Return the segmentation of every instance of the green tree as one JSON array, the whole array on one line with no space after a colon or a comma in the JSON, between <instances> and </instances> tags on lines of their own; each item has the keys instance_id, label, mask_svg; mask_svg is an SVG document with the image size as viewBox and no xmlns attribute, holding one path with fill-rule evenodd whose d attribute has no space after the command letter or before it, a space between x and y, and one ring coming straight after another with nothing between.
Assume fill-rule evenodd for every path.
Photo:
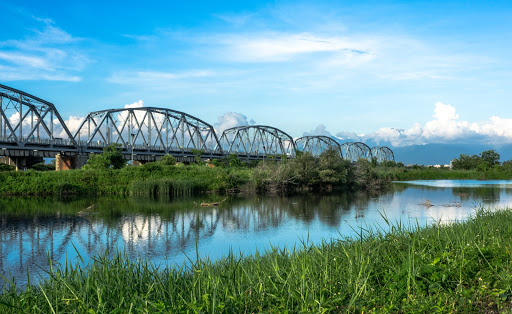
<instances>
[{"instance_id":1,"label":"green tree","mask_svg":"<svg viewBox=\"0 0 512 314\"><path fill-rule=\"evenodd\" d=\"M503 171L512 171L512 160L508 160L503 162L501 167Z\"/></svg>"},{"instance_id":2,"label":"green tree","mask_svg":"<svg viewBox=\"0 0 512 314\"><path fill-rule=\"evenodd\" d=\"M243 166L243 164L241 160L239 159L237 154L229 154L227 158L228 164L231 167L239 167Z\"/></svg>"},{"instance_id":3,"label":"green tree","mask_svg":"<svg viewBox=\"0 0 512 314\"><path fill-rule=\"evenodd\" d=\"M479 155L474 155L470 156L467 154L462 154L457 158L452 161L452 168L455 170L474 170L485 171L499 164L500 155L494 150L488 150L483 152Z\"/></svg>"},{"instance_id":4,"label":"green tree","mask_svg":"<svg viewBox=\"0 0 512 314\"><path fill-rule=\"evenodd\" d=\"M169 154L165 154L158 162L160 164L166 166L172 166L176 165L176 158L173 156Z\"/></svg>"},{"instance_id":5,"label":"green tree","mask_svg":"<svg viewBox=\"0 0 512 314\"><path fill-rule=\"evenodd\" d=\"M103 154L110 164L110 168L116 169L120 169L126 166L126 161L123 156L122 153L121 144L112 144L104 148L104 150Z\"/></svg>"},{"instance_id":6,"label":"green tree","mask_svg":"<svg viewBox=\"0 0 512 314\"><path fill-rule=\"evenodd\" d=\"M299 184L303 186L313 186L318 183L319 173L319 169L317 164L317 160L310 152L304 152L306 153L299 154L293 159L288 163L294 171Z\"/></svg>"},{"instance_id":7,"label":"green tree","mask_svg":"<svg viewBox=\"0 0 512 314\"><path fill-rule=\"evenodd\" d=\"M203 155L204 151L199 149L192 149L191 151L195 156L194 158L196 163L200 163L201 161L201 156Z\"/></svg>"},{"instance_id":8,"label":"green tree","mask_svg":"<svg viewBox=\"0 0 512 314\"><path fill-rule=\"evenodd\" d=\"M103 149L103 153L99 154L94 154L90 156L84 169L100 170L111 169L118 169L122 168L126 165L126 161L123 156L121 150L121 144L111 144Z\"/></svg>"},{"instance_id":9,"label":"green tree","mask_svg":"<svg viewBox=\"0 0 512 314\"><path fill-rule=\"evenodd\" d=\"M338 185L345 184L347 181L348 168L350 163L342 158L338 151L333 149L329 149L320 154L318 159L319 177L319 182L325 184L334 185Z\"/></svg>"},{"instance_id":10,"label":"green tree","mask_svg":"<svg viewBox=\"0 0 512 314\"><path fill-rule=\"evenodd\" d=\"M499 164L500 155L494 150L488 150L481 153L481 160L485 163L490 167L494 166Z\"/></svg>"},{"instance_id":11,"label":"green tree","mask_svg":"<svg viewBox=\"0 0 512 314\"><path fill-rule=\"evenodd\" d=\"M460 156L452 161L452 168L455 170L470 170L475 169L477 168L479 163L480 163L480 157L476 155L470 156L467 154L461 154Z\"/></svg>"}]
</instances>

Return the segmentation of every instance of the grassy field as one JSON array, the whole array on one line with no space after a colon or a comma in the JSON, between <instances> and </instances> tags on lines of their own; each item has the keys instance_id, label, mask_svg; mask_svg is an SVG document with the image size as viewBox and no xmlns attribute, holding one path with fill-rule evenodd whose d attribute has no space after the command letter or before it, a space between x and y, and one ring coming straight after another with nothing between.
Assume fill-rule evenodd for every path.
<instances>
[{"instance_id":1,"label":"grassy field","mask_svg":"<svg viewBox=\"0 0 512 314\"><path fill-rule=\"evenodd\" d=\"M512 180L512 171L496 170L479 171L477 170L457 170L443 169L428 167L418 169L401 167L391 168L381 168L377 167L376 170L379 174L392 180L400 181L417 180L446 180L463 179L486 180L494 179L495 180Z\"/></svg>"},{"instance_id":2,"label":"grassy field","mask_svg":"<svg viewBox=\"0 0 512 314\"><path fill-rule=\"evenodd\" d=\"M250 256L230 255L214 263L207 260L196 260L179 269L159 268L144 259L130 260L120 253L99 255L89 263L69 263L51 268L48 279L36 285L26 287L6 286L0 296L0 308L2 312L46 313L69 312L103 313L108 312L216 312L239 313L266 312L458 312L511 312L512 305L512 210L491 212L481 210L468 221L444 225L437 224L422 228L418 226L406 228L398 223L390 224L390 231L385 233L374 230L363 230L358 237L341 239L314 245L305 240L300 247L293 249L273 249L267 252Z\"/></svg>"},{"instance_id":3,"label":"grassy field","mask_svg":"<svg viewBox=\"0 0 512 314\"><path fill-rule=\"evenodd\" d=\"M115 194L125 195L132 194L140 194L144 195L157 193L166 194L186 194L198 191L222 191L241 186L250 181L250 169L244 168L224 168L220 167L212 168L197 165L183 166L165 166L148 164L142 167L127 167L120 169L94 170L46 171L6 172L0 172L0 194L7 195L55 195L78 194L98 194L102 195ZM167 187L166 191L159 191L159 187Z\"/></svg>"}]
</instances>

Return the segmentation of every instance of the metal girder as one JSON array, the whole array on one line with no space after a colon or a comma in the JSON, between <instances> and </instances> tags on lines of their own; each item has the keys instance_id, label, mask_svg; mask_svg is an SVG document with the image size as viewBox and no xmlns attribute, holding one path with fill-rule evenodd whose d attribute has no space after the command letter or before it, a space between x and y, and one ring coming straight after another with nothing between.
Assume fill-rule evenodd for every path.
<instances>
[{"instance_id":1,"label":"metal girder","mask_svg":"<svg viewBox=\"0 0 512 314\"><path fill-rule=\"evenodd\" d=\"M387 161L395 161L393 151L388 147L384 146L382 147L373 147L371 150L373 158L376 158L378 163L382 162Z\"/></svg>"},{"instance_id":2,"label":"metal girder","mask_svg":"<svg viewBox=\"0 0 512 314\"><path fill-rule=\"evenodd\" d=\"M222 151L226 154L238 154L242 157L253 158L274 157L279 158L284 155L290 158L294 157L296 147L292 137L286 133L276 128L262 125L257 125L253 126L243 126L231 128L224 131L220 139Z\"/></svg>"},{"instance_id":3,"label":"metal girder","mask_svg":"<svg viewBox=\"0 0 512 314\"><path fill-rule=\"evenodd\" d=\"M299 151L311 153L313 156L317 157L324 152L330 149L332 149L339 153L340 157L344 158L341 150L341 146L338 142L331 138L326 136L305 136L297 139L295 141L296 146Z\"/></svg>"},{"instance_id":4,"label":"metal girder","mask_svg":"<svg viewBox=\"0 0 512 314\"><path fill-rule=\"evenodd\" d=\"M221 154L220 144L213 127L209 124L197 118L186 113L164 108L147 107L139 108L111 109L89 113L80 126L74 137L85 150L104 147L113 144L119 144L127 151L136 150L141 151L171 154L191 154L193 150L199 150L206 154Z\"/></svg>"},{"instance_id":5,"label":"metal girder","mask_svg":"<svg viewBox=\"0 0 512 314\"><path fill-rule=\"evenodd\" d=\"M371 160L373 156L380 162L394 159L394 153L387 147L375 147L371 150L365 143L355 142L340 144L332 138L324 136L305 136L294 141L292 137L283 131L273 127L261 125L236 127L225 130L219 140L213 127L204 121L186 113L165 108L147 107L103 110L89 113L73 137L62 118L52 103L16 89L0 84L0 145L4 148L14 149L18 151L51 151L81 153L100 152L102 148L111 144L120 144L124 152L135 152L145 155L156 155L171 154L184 156L197 153L192 150L203 151L203 156L220 157L225 154L237 154L241 157L254 159L294 157L296 149L318 156L324 151L334 148L345 159L356 161L361 158Z\"/></svg>"},{"instance_id":6,"label":"metal girder","mask_svg":"<svg viewBox=\"0 0 512 314\"><path fill-rule=\"evenodd\" d=\"M42 148L53 147L54 145L63 146L78 146L54 105L49 102L19 90L0 84L0 142L9 144L13 148L23 148L28 145L32 148Z\"/></svg>"},{"instance_id":7,"label":"metal girder","mask_svg":"<svg viewBox=\"0 0 512 314\"><path fill-rule=\"evenodd\" d=\"M341 148L344 158L354 162L360 159L365 159L370 161L372 158L372 152L369 146L361 142L349 142L341 144Z\"/></svg>"}]
</instances>

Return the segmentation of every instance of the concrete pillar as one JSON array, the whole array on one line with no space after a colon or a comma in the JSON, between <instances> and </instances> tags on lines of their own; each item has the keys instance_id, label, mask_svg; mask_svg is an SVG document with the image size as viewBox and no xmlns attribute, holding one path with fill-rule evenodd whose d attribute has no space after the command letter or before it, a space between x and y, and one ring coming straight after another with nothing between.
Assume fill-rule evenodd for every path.
<instances>
[{"instance_id":1,"label":"concrete pillar","mask_svg":"<svg viewBox=\"0 0 512 314\"><path fill-rule=\"evenodd\" d=\"M72 161L72 157L70 156L62 156L59 154L60 155L56 155L55 159L56 171L64 171L68 170L73 169Z\"/></svg>"},{"instance_id":2,"label":"concrete pillar","mask_svg":"<svg viewBox=\"0 0 512 314\"><path fill-rule=\"evenodd\" d=\"M0 157L0 163L15 167L16 169L17 171L18 169L18 168L15 161L12 158L8 157Z\"/></svg>"},{"instance_id":3,"label":"concrete pillar","mask_svg":"<svg viewBox=\"0 0 512 314\"><path fill-rule=\"evenodd\" d=\"M87 155L62 156L59 154L60 155L56 155L55 159L56 171L64 171L72 169L79 169L83 167L87 162L88 158Z\"/></svg>"},{"instance_id":4,"label":"concrete pillar","mask_svg":"<svg viewBox=\"0 0 512 314\"><path fill-rule=\"evenodd\" d=\"M73 156L74 168L75 169L80 169L84 166L85 166L88 160L88 156L85 154L79 154L81 155L77 155Z\"/></svg>"}]
</instances>

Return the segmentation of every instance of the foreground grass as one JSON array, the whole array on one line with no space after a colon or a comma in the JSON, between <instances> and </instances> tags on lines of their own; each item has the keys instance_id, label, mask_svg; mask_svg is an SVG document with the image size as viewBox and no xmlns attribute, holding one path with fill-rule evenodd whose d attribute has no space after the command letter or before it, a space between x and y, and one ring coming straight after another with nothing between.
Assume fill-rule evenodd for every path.
<instances>
[{"instance_id":1,"label":"foreground grass","mask_svg":"<svg viewBox=\"0 0 512 314\"><path fill-rule=\"evenodd\" d=\"M381 175L397 181L418 180L449 180L462 179L485 180L512 180L512 171L492 170L485 171L471 170L456 170L433 168L430 167L417 169L401 167L394 168L376 168L377 173Z\"/></svg>"},{"instance_id":2,"label":"foreground grass","mask_svg":"<svg viewBox=\"0 0 512 314\"><path fill-rule=\"evenodd\" d=\"M197 312L344 312L490 312L511 310L512 280L512 210L504 210L493 213L481 211L467 222L408 229L398 224L392 224L390 232L364 231L358 237L312 245L306 242L298 249L288 250L273 249L266 253L245 257L232 254L214 263L207 260L198 260L181 269L160 269L145 260L129 260L121 254L101 255L85 266L81 263L64 265L50 269L50 276L39 285L19 289L14 286L6 287L0 297L1 312L49 313L54 312Z\"/></svg>"}]
</instances>

